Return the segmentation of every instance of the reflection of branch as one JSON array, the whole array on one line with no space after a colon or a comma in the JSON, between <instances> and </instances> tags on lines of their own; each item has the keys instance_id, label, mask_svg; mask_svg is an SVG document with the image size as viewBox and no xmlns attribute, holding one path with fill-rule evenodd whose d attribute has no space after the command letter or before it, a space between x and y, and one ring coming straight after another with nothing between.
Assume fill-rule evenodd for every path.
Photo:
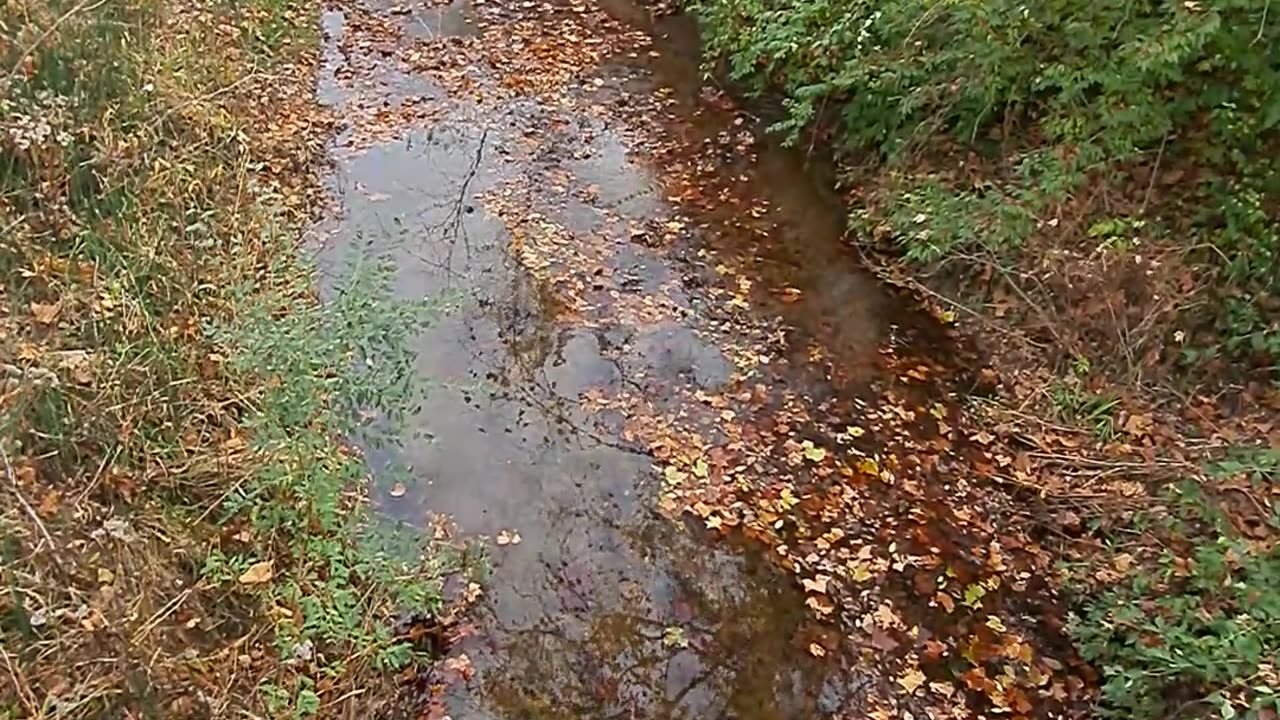
<instances>
[{"instance_id":1,"label":"reflection of branch","mask_svg":"<svg viewBox=\"0 0 1280 720\"><path fill-rule=\"evenodd\" d=\"M466 208L466 197L470 185L478 173L487 139L489 129L486 125L482 130L471 165L463 179L451 211L442 226L448 225L455 240L461 233L468 258L470 257L470 247L462 217ZM451 268L454 246L451 241L446 257L446 265Z\"/></svg>"}]
</instances>

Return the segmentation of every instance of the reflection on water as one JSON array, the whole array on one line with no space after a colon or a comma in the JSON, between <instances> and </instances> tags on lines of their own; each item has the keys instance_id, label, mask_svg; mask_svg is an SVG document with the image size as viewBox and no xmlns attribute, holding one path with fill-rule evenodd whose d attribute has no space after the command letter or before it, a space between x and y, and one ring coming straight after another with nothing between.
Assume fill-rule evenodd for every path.
<instances>
[{"instance_id":1,"label":"reflection on water","mask_svg":"<svg viewBox=\"0 0 1280 720\"><path fill-rule=\"evenodd\" d=\"M646 223L664 218L670 209L654 169L632 160L613 128L583 118L593 135L557 155L546 137L531 143L525 132L546 109L524 101L507 105L444 107L439 120L366 146L336 147L332 186L342 209L316 260L327 283L374 256L389 256L395 264L394 292L403 299L448 296L454 308L412 341L419 374L435 386L412 421L425 437L398 449L369 451L374 469L394 464L409 468L412 480L402 497L375 489L375 501L390 516L416 525L428 511L451 515L464 534L496 536L501 531L517 530L522 542L494 548L492 579L477 617L479 632L462 645L477 670L473 682L449 698L454 718L812 718L857 700L847 657L816 657L811 648L830 639L808 621L801 593L767 564L703 539L652 511L657 490L651 459L619 438L620 418L588 412L580 404L590 392L628 390L660 396L673 382L705 390L724 387L734 370L728 358L680 318L696 311L696 303L677 286L689 269L636 241ZM658 323L598 311L588 323L560 286L517 261L509 219L491 214L482 198L523 181L534 196L555 197L554 222L581 239L621 227L624 241L608 246L599 271L581 292L647 298L665 294L677 311ZM371 67L369 57L353 63L337 46L344 18L332 11L324 21L330 40L321 93L341 114L365 101L371 88L397 100L438 92L384 67L353 79L334 68ZM883 322L861 279L795 278L793 263L787 283L809 282L825 313L864 319L851 346L871 351ZM778 202L800 234L822 232L827 244L840 230L798 197ZM562 165L595 195L590 202L545 188L547 163ZM391 16L412 24L437 11L397 11ZM729 221L709 209L706 226ZM788 261L767 259L760 272ZM454 34L466 23L450 14Z\"/></svg>"}]
</instances>

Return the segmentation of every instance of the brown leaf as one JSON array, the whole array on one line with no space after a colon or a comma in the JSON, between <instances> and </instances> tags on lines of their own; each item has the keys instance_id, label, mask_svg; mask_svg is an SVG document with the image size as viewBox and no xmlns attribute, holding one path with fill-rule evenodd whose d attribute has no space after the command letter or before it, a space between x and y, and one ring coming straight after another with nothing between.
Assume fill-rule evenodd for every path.
<instances>
[{"instance_id":1,"label":"brown leaf","mask_svg":"<svg viewBox=\"0 0 1280 720\"><path fill-rule=\"evenodd\" d=\"M41 324L47 325L51 325L55 322L60 310L60 304L56 303L52 304L45 304L30 302L30 310L35 321Z\"/></svg>"},{"instance_id":2,"label":"brown leaf","mask_svg":"<svg viewBox=\"0 0 1280 720\"><path fill-rule=\"evenodd\" d=\"M1124 424L1122 429L1128 434L1134 437L1142 437L1148 435L1150 430L1154 423L1151 414L1140 414L1136 413L1129 415Z\"/></svg>"},{"instance_id":3,"label":"brown leaf","mask_svg":"<svg viewBox=\"0 0 1280 720\"><path fill-rule=\"evenodd\" d=\"M51 490L44 495L37 510L38 514L46 518L50 518L56 515L61 506L61 494L56 490Z\"/></svg>"},{"instance_id":4,"label":"brown leaf","mask_svg":"<svg viewBox=\"0 0 1280 720\"><path fill-rule=\"evenodd\" d=\"M926 679L924 673L917 668L912 668L899 677L897 681L900 686L908 693L912 693L924 683Z\"/></svg>"},{"instance_id":5,"label":"brown leaf","mask_svg":"<svg viewBox=\"0 0 1280 720\"><path fill-rule=\"evenodd\" d=\"M238 577L239 584L248 585L261 584L270 581L274 575L274 563L270 560L265 560L254 564Z\"/></svg>"}]
</instances>

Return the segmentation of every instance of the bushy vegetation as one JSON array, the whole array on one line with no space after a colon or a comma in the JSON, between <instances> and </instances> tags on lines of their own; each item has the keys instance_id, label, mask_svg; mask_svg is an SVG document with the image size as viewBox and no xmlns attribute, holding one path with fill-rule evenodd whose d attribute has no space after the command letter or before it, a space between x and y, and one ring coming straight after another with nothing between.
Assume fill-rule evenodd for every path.
<instances>
[{"instance_id":1,"label":"bushy vegetation","mask_svg":"<svg viewBox=\"0 0 1280 720\"><path fill-rule=\"evenodd\" d=\"M965 253L1008 253L1036 234L1065 235L1058 210L1083 195L1097 200L1083 210L1087 229L1098 223L1144 223L1144 230L1124 237L1152 241L1172 233L1188 255L1228 286L1196 321L1217 324L1217 341L1209 349L1248 352L1271 361L1280 335L1272 296L1280 286L1280 249L1274 217L1280 182L1274 151L1280 123L1280 24L1265 2L1250 0L1154 2L1066 0L1052 2L892 0L696 0L690 4L702 23L710 56L726 63L730 76L755 91L781 93L787 113L776 128L795 136L812 130L828 133L840 154L860 165L872 158L884 189L855 213L861 229L887 231L913 262L932 263Z\"/></svg>"},{"instance_id":2,"label":"bushy vegetation","mask_svg":"<svg viewBox=\"0 0 1280 720\"><path fill-rule=\"evenodd\" d=\"M4 458L0 510L0 656L0 717L288 717L352 714L386 699L383 671L412 663L420 648L390 622L401 611L430 614L440 608L439 580L449 557L438 548L394 542L361 512L365 465L344 443L370 413L390 432L415 391L402 341L428 309L385 301L386 272L373 266L355 276L325 305L316 304L307 269L292 258L318 192L310 170L326 138L312 99L317 7L293 0L129 0L94 2L6 2L0 10L0 326L0 447Z\"/></svg>"}]
</instances>

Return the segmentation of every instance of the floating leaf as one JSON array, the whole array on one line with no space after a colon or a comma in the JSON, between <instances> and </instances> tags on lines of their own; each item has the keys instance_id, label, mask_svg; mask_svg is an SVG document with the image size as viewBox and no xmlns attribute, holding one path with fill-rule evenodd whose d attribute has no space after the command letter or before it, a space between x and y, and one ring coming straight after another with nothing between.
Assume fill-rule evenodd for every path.
<instances>
[{"instance_id":1,"label":"floating leaf","mask_svg":"<svg viewBox=\"0 0 1280 720\"><path fill-rule=\"evenodd\" d=\"M830 580L830 576L820 574L811 579L807 578L802 578L802 584L806 592L810 592L824 594L827 592L828 584Z\"/></svg>"},{"instance_id":2,"label":"floating leaf","mask_svg":"<svg viewBox=\"0 0 1280 720\"><path fill-rule=\"evenodd\" d=\"M684 629L677 626L666 627L663 633L663 643L666 647L673 648L684 648L688 647L688 641Z\"/></svg>"},{"instance_id":3,"label":"floating leaf","mask_svg":"<svg viewBox=\"0 0 1280 720\"><path fill-rule=\"evenodd\" d=\"M981 600L987 593L987 589L980 584L975 583L965 587L963 605L977 610L982 605Z\"/></svg>"},{"instance_id":4,"label":"floating leaf","mask_svg":"<svg viewBox=\"0 0 1280 720\"><path fill-rule=\"evenodd\" d=\"M709 474L708 464L704 458L699 458L693 466L693 474L700 479L706 479Z\"/></svg>"}]
</instances>

